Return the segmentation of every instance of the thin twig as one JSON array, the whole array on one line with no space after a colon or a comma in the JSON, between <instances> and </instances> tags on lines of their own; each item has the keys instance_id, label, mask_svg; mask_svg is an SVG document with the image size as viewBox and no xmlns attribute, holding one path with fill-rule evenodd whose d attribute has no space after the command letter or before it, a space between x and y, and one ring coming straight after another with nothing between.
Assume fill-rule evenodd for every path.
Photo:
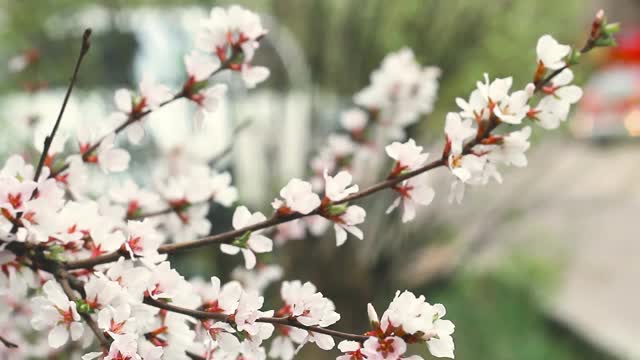
<instances>
[{"instance_id":1,"label":"thin twig","mask_svg":"<svg viewBox=\"0 0 640 360\"><path fill-rule=\"evenodd\" d=\"M225 158L233 149L234 142L230 141L225 148L213 157L208 163L209 167L215 168L219 162ZM246 120L239 124L233 129L231 137L234 138L250 126L252 122L251 120Z\"/></svg>"},{"instance_id":2,"label":"thin twig","mask_svg":"<svg viewBox=\"0 0 640 360\"><path fill-rule=\"evenodd\" d=\"M152 109L148 109L142 112L129 114L129 117L124 122L114 129L112 133L119 134L134 123L141 120L152 112ZM102 137L89 147L85 151L82 156L82 160L86 161L96 149L97 149L110 133ZM159 104L156 109L160 108L172 103L177 100L187 97L187 93L182 89L169 99ZM210 78L225 70L229 69L230 61L225 61L220 67L209 75ZM50 177L54 177L68 169L70 165L69 163L65 163L65 164L51 173Z\"/></svg>"},{"instance_id":3,"label":"thin twig","mask_svg":"<svg viewBox=\"0 0 640 360\"><path fill-rule=\"evenodd\" d=\"M109 339L107 339L103 332L95 321L90 314L83 312L78 313L87 324L96 337L100 344L104 349L108 349L111 343ZM60 284L63 290L67 296L71 301L75 301L79 300L75 294L73 290L69 279L70 277L69 273L62 269L60 269L55 275L56 279Z\"/></svg>"},{"instance_id":4,"label":"thin twig","mask_svg":"<svg viewBox=\"0 0 640 360\"><path fill-rule=\"evenodd\" d=\"M12 349L18 348L18 345L6 339L5 338L0 336L0 342L6 347Z\"/></svg>"},{"instance_id":5,"label":"thin twig","mask_svg":"<svg viewBox=\"0 0 640 360\"><path fill-rule=\"evenodd\" d=\"M37 182L45 165L46 159L60 124L72 91L74 87L81 64L85 56L88 52L90 48L90 43L91 29L85 29L82 37L82 41L80 51L63 101L58 115L51 132L48 136L45 137L43 149L36 168L35 171L33 180ZM15 234L20 226L19 221L22 216L22 212L18 212L10 232ZM31 200L37 195L37 189L35 189L31 196Z\"/></svg>"}]
</instances>

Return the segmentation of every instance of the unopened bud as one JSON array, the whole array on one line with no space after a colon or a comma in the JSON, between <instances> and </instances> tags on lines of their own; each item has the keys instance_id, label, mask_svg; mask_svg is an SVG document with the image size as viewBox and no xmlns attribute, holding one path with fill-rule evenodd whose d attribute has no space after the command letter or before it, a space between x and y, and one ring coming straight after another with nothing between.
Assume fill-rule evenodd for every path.
<instances>
[{"instance_id":1,"label":"unopened bud","mask_svg":"<svg viewBox=\"0 0 640 360\"><path fill-rule=\"evenodd\" d=\"M369 320L372 325L372 326L377 327L379 323L379 319L377 313L375 309L371 303L370 302L367 306L367 309Z\"/></svg>"},{"instance_id":2,"label":"unopened bud","mask_svg":"<svg viewBox=\"0 0 640 360\"><path fill-rule=\"evenodd\" d=\"M532 83L528 83L525 87L525 92L528 98L531 98L535 92L536 86Z\"/></svg>"}]
</instances>

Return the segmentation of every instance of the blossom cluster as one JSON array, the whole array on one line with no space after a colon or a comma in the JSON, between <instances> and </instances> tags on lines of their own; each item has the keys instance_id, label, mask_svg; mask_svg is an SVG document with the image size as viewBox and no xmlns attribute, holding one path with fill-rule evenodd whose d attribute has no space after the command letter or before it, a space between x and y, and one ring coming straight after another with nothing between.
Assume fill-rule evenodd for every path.
<instances>
[{"instance_id":1,"label":"blossom cluster","mask_svg":"<svg viewBox=\"0 0 640 360\"><path fill-rule=\"evenodd\" d=\"M366 334L369 338L362 343L345 340L339 344L339 348L344 354L336 359L341 360L376 359L404 359L419 360L424 358L417 355L405 356L407 349L407 344L418 343L426 343L431 354L437 357L454 358L454 343L451 335L455 328L452 321L442 319L446 313L445 307L441 304L430 305L423 296L416 297L411 291L398 292L380 320L372 304L368 304L368 311L369 319L373 329Z\"/></svg>"},{"instance_id":2,"label":"blossom cluster","mask_svg":"<svg viewBox=\"0 0 640 360\"><path fill-rule=\"evenodd\" d=\"M140 144L145 135L143 120L167 104L182 98L197 104L196 124L217 108L226 90L226 84L209 84L209 78L222 70L237 72L250 89L266 79L270 71L252 63L265 31L257 14L237 6L214 8L197 35L197 49L184 57L187 78L178 92L145 76L135 92L126 88L115 91L115 111L101 124L80 127L75 137L56 136L58 121L50 134L35 133L34 146L43 154L35 167L21 155L10 155L0 172L0 339L17 347L0 347L1 358L49 357L65 350L85 360L232 359L292 359L307 342L329 352L340 338L338 360L422 359L407 353L407 344L421 343L436 357L454 358L453 323L443 319L446 309L408 291L398 292L380 319L369 304L370 331L351 334L330 329L340 318L336 305L310 282L284 281L281 286L281 306L269 310L262 291L283 276L281 267L260 262L259 255L273 251L273 243L304 237L306 230L319 235L333 225L337 247L343 245L350 235L363 241L366 210L353 202L386 189L398 194L386 213L402 206L402 222L415 220L418 206L428 206L436 195L424 173L438 167L448 167L453 179L450 197L460 202L466 185L485 185L491 178L501 182L500 165L526 166L531 127L521 125L529 120L548 130L560 126L583 93L572 83L576 51L547 35L539 38L534 82L512 92L513 78L483 78L467 99L456 99L461 111L446 114L443 156L430 162L431 157L413 138L406 139L405 128L433 109L439 69L419 66L408 48L388 56L370 78L372 83L353 97L357 107L342 114L341 123L347 135L335 135L313 161L313 179L291 178L272 202L273 213L269 216L242 205L234 206L239 197L230 173L215 171L209 163L180 158L172 164L157 165L146 188L129 177L112 184L107 192L98 192L90 186L97 178L128 169L132 157L116 136L124 130L131 145ZM231 273L234 280L223 284L219 277L186 279L172 265L170 255L176 252L215 244L226 255L242 254L244 265ZM361 154L384 150L389 158L389 174L383 181L362 190L354 181ZM232 230L213 234L209 214L213 204L233 209ZM600 14L594 23L587 49L609 44L612 29ZM499 134L493 132L500 123L516 127ZM64 152L69 138L78 146L75 153Z\"/></svg>"}]
</instances>

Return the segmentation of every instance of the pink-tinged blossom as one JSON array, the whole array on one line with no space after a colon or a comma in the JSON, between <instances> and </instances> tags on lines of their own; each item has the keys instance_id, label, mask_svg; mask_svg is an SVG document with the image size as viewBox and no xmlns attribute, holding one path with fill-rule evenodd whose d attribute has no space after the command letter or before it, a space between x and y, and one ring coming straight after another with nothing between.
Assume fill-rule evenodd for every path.
<instances>
[{"instance_id":1,"label":"pink-tinged blossom","mask_svg":"<svg viewBox=\"0 0 640 360\"><path fill-rule=\"evenodd\" d=\"M422 146L417 146L413 139L409 139L406 143L395 142L385 147L386 154L396 161L394 168L392 171L392 176L396 176L405 171L409 171L414 170L422 166L428 158L429 154L422 152L423 148Z\"/></svg>"},{"instance_id":2,"label":"pink-tinged blossom","mask_svg":"<svg viewBox=\"0 0 640 360\"><path fill-rule=\"evenodd\" d=\"M342 200L352 194L358 192L359 188L357 184L351 185L352 181L352 175L347 171L342 171L335 175L336 176L331 176L328 174L328 170L325 169L324 173L325 185L325 195L329 200L334 201L338 201Z\"/></svg>"},{"instance_id":3,"label":"pink-tinged blossom","mask_svg":"<svg viewBox=\"0 0 640 360\"><path fill-rule=\"evenodd\" d=\"M171 90L166 86L156 83L150 76L145 75L139 84L139 94L135 94L128 89L120 89L115 92L114 97L114 101L118 112L112 114L112 120L122 123L132 118L141 116L147 112L156 109L164 103L172 98ZM133 144L139 144L145 135L145 129L140 119L128 126L126 130L129 141Z\"/></svg>"},{"instance_id":4,"label":"pink-tinged blossom","mask_svg":"<svg viewBox=\"0 0 640 360\"><path fill-rule=\"evenodd\" d=\"M364 208L356 205L350 205L341 213L327 216L334 224L334 228L336 235L336 245L339 246L343 245L346 241L349 233L361 240L363 240L364 235L361 229L355 226L364 223L366 216L366 212Z\"/></svg>"},{"instance_id":5,"label":"pink-tinged blossom","mask_svg":"<svg viewBox=\"0 0 640 360\"><path fill-rule=\"evenodd\" d=\"M307 215L320 206L321 202L320 197L312 191L312 185L308 182L295 178L289 181L286 186L281 189L280 194L283 200L277 199L272 202L272 206L280 213L285 214L296 212Z\"/></svg>"},{"instance_id":6,"label":"pink-tinged blossom","mask_svg":"<svg viewBox=\"0 0 640 360\"><path fill-rule=\"evenodd\" d=\"M340 319L340 315L336 312L333 302L317 291L315 286L309 282L303 284L299 281L286 281L282 283L281 294L283 300L285 304L277 313L278 316L288 316L293 317L301 323L308 326L313 326L326 327L332 325ZM317 344L321 349L328 350L332 349L335 345L333 338L327 335L288 327L280 327L281 339L277 345L285 348L274 350L272 347L272 352L276 353L283 359L289 358L285 355L291 353L287 350L293 342L303 345L307 342L312 342Z\"/></svg>"},{"instance_id":7,"label":"pink-tinged blossom","mask_svg":"<svg viewBox=\"0 0 640 360\"><path fill-rule=\"evenodd\" d=\"M361 133L365 128L369 120L366 112L358 108L354 108L343 112L340 117L340 123L343 128L353 134L357 136L361 135Z\"/></svg>"},{"instance_id":8,"label":"pink-tinged blossom","mask_svg":"<svg viewBox=\"0 0 640 360\"><path fill-rule=\"evenodd\" d=\"M405 223L413 220L416 215L416 205L426 206L431 203L435 195L435 191L428 183L424 175L408 179L395 186L393 188L399 195L389 207L386 211L387 215L390 213L402 203L403 207L402 222Z\"/></svg>"}]
</instances>

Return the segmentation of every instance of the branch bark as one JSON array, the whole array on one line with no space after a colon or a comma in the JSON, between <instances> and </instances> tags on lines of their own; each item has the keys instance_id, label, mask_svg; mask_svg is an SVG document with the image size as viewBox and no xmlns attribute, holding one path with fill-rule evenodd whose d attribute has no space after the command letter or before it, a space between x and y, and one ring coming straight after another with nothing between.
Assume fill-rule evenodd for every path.
<instances>
[{"instance_id":1,"label":"branch bark","mask_svg":"<svg viewBox=\"0 0 640 360\"><path fill-rule=\"evenodd\" d=\"M317 333L325 334L337 338L361 342L367 341L368 336L348 333L315 326L309 326L301 324L295 318L283 317L285 318L273 317L263 317L257 319L256 322L269 323L276 325L290 326ZM189 316L199 320L205 320L209 319L226 322L233 323L227 315L219 313L215 313L189 309L180 307L148 297L144 299L145 304L169 311Z\"/></svg>"}]
</instances>

